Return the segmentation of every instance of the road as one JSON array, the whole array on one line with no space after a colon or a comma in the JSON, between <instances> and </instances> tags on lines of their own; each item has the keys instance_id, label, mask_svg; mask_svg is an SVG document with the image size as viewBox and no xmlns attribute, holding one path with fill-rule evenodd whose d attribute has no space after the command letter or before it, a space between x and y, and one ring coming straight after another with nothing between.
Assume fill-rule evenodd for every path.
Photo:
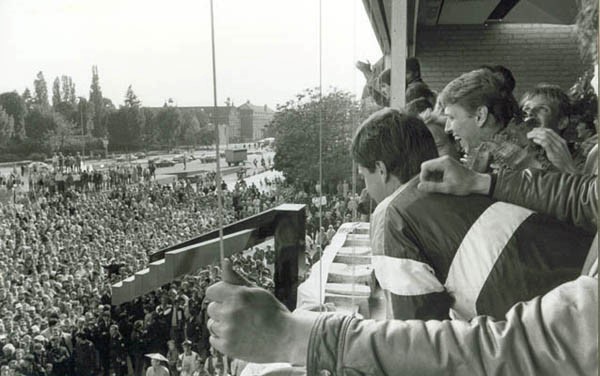
<instances>
[{"instance_id":1,"label":"road","mask_svg":"<svg viewBox=\"0 0 600 376\"><path fill-rule=\"evenodd\" d=\"M262 191L268 190L267 186L261 186L260 182L267 178L271 180L277 176L282 177L281 172L266 170L261 167L261 159L264 158L267 163L270 159L272 163L275 153L271 150L250 148L248 151L248 158L245 164L247 178L245 179L248 185L254 184ZM216 162L203 163L198 159L194 160L188 160L186 169L183 168L183 163L178 163L174 166L170 167L157 168L156 173L157 180L161 183L170 183L176 179L176 174L183 172L195 172L199 173L212 171L216 171ZM223 178L227 184L229 189L233 189L237 178L236 171L241 167L228 167L224 158L220 158L220 165ZM103 169L108 166L122 164L127 164L130 162L117 162L115 157L110 159L94 160L85 161L84 168L89 166L93 169ZM155 155L151 156L160 160L167 159L171 160L181 154L166 153L166 154ZM216 150L212 150L195 151L190 153L197 157L204 155L214 155ZM3 164L0 168L0 174L8 175L12 170L12 165L8 164ZM145 167L148 162L148 158L132 159L130 164L141 164ZM225 144L219 148L221 152L225 150ZM28 184L27 175L23 181ZM256 168L253 160L257 161ZM20 162L15 162L17 166ZM28 190L27 185L24 190Z\"/></svg>"}]
</instances>

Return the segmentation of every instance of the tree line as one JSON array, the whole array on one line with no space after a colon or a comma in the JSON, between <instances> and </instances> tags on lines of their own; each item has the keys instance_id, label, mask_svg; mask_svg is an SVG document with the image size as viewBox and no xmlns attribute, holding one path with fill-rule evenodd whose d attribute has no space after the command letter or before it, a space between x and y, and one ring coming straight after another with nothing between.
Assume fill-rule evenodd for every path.
<instances>
[{"instance_id":1,"label":"tree line","mask_svg":"<svg viewBox=\"0 0 600 376\"><path fill-rule=\"evenodd\" d=\"M93 66L89 97L77 96L75 84L70 76L64 75L53 80L51 98L43 72L39 72L33 82L33 94L27 87L21 95L17 91L0 93L0 162L22 159L45 159L55 152L74 153L85 150L100 153L104 151L104 140L108 140L108 149L119 151L133 151L164 148L179 145L195 146L212 144L214 140L214 130L209 125L208 115L201 111L179 109L171 100L166 101L162 108L144 108L130 85L127 89L122 104L116 107L111 100L103 96L97 67Z\"/></svg>"},{"instance_id":2,"label":"tree line","mask_svg":"<svg viewBox=\"0 0 600 376\"><path fill-rule=\"evenodd\" d=\"M82 151L100 153L104 152L104 141L108 141L108 150L128 152L169 148L179 145L212 145L215 139L214 130L209 121L208 114L199 109L179 109L170 98L161 108L145 108L130 84L118 108L102 94L97 66L92 69L92 78L88 97L78 96L72 78L65 75L54 79L50 98L43 73L39 71L33 83L33 94L28 88L21 94L10 92L0 94L0 162L24 159L42 160L57 152L74 154ZM288 182L306 191L313 191L319 180L319 127L322 131L323 192L334 192L336 185L345 180L350 183L352 175L352 165L349 150L353 133L358 125L369 113L349 92L334 90L323 97L317 89L307 89L278 107L274 117L267 128L267 134L276 138L274 168L283 172Z\"/></svg>"}]
</instances>

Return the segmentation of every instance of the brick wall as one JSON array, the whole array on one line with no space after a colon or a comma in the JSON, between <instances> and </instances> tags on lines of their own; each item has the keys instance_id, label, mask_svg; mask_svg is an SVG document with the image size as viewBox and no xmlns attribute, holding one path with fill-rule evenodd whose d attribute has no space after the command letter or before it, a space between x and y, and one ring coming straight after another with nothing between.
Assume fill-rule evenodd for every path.
<instances>
[{"instance_id":1,"label":"brick wall","mask_svg":"<svg viewBox=\"0 0 600 376\"><path fill-rule=\"evenodd\" d=\"M418 30L417 37L416 56L420 59L423 79L435 90L439 91L451 80L461 74L485 64L501 64L511 69L516 79L515 96L519 99L522 93L540 82L557 84L566 90L571 86L584 69L579 54L573 26L537 24L493 24L488 26L480 25L472 25L425 27Z\"/></svg>"}]
</instances>

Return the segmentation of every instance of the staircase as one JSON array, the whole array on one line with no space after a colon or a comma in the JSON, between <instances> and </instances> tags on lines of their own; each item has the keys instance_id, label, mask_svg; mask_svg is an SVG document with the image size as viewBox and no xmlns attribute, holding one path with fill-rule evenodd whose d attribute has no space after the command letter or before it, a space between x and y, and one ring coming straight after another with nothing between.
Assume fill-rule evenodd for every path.
<instances>
[{"instance_id":1,"label":"staircase","mask_svg":"<svg viewBox=\"0 0 600 376\"><path fill-rule=\"evenodd\" d=\"M368 223L360 223L350 228L350 232L346 233L345 240L337 252L333 261L329 267L325 289L324 303L333 303L338 311L349 313L359 313L366 317L370 317L369 299L372 294L372 286L371 247L368 233L369 227Z\"/></svg>"}]
</instances>

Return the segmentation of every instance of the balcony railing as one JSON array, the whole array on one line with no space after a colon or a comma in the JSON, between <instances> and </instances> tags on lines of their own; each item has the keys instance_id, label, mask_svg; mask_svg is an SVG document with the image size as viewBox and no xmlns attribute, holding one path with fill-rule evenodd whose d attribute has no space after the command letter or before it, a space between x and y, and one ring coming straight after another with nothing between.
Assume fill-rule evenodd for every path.
<instances>
[{"instance_id":1,"label":"balcony railing","mask_svg":"<svg viewBox=\"0 0 600 376\"><path fill-rule=\"evenodd\" d=\"M262 243L270 237L274 237L275 263L274 284L276 297L292 311L296 305L297 289L300 282L299 276L304 264L306 214L304 205L285 204L223 227L223 237L225 258ZM148 267L117 283L112 286L112 305L119 305L144 295L174 280L195 272L201 268L220 261L219 231L215 230L174 246L154 252L150 255L150 263Z\"/></svg>"}]
</instances>

